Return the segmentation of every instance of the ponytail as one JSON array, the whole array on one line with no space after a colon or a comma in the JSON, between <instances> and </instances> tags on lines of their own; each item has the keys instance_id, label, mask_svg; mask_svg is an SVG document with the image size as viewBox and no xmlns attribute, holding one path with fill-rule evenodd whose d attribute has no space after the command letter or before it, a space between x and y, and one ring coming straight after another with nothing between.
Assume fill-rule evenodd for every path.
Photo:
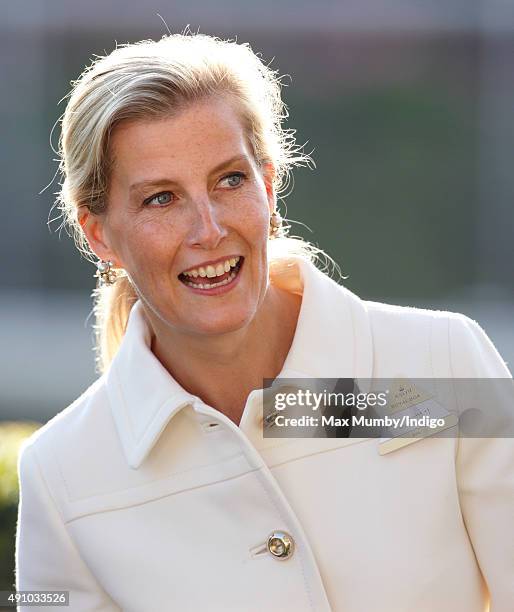
<instances>
[{"instance_id":1,"label":"ponytail","mask_svg":"<svg viewBox=\"0 0 514 612\"><path fill-rule=\"evenodd\" d=\"M125 274L118 278L114 284L101 286L94 290L93 295L94 300L96 360L97 370L104 373L107 369L118 349L125 332L131 309L138 298L137 294L129 279Z\"/></svg>"}]
</instances>

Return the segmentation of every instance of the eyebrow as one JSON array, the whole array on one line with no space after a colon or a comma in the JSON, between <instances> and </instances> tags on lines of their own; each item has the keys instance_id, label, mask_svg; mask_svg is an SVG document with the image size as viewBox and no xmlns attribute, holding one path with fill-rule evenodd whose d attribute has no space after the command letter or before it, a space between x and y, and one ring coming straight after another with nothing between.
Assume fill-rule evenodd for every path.
<instances>
[{"instance_id":1,"label":"eyebrow","mask_svg":"<svg viewBox=\"0 0 514 612\"><path fill-rule=\"evenodd\" d=\"M147 187L157 186L161 186L172 183L176 183L176 181L172 179L163 177L165 178L158 178L150 180L139 181L131 185L129 189L129 193L141 190ZM250 161L247 155L237 155L220 163L210 171L210 175L216 173L228 166L236 162L244 161L248 163Z\"/></svg>"}]
</instances>

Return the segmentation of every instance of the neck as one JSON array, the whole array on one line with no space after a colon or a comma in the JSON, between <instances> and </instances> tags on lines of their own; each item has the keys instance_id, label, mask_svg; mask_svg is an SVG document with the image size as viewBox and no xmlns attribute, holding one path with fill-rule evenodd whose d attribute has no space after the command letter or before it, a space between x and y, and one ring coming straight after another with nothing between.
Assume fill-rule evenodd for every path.
<instances>
[{"instance_id":1,"label":"neck","mask_svg":"<svg viewBox=\"0 0 514 612\"><path fill-rule=\"evenodd\" d=\"M213 336L196 336L178 332L172 328L153 325L152 351L167 370L184 389L199 397L207 404L215 408L239 425L248 395L252 390L262 388L264 378L275 378L281 371L293 340L301 304L301 296L291 293L270 285L267 296L257 314L248 325L232 332Z\"/></svg>"}]
</instances>

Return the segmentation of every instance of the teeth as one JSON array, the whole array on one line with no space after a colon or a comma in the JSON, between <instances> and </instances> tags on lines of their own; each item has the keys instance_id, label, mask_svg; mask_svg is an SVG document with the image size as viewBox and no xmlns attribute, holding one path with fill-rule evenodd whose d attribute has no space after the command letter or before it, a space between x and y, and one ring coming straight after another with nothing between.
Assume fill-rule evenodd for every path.
<instances>
[{"instance_id":1,"label":"teeth","mask_svg":"<svg viewBox=\"0 0 514 612\"><path fill-rule=\"evenodd\" d=\"M222 263L216 265L216 267L209 265L205 267L200 267L196 269L190 270L184 273L185 276L196 278L199 276L203 278L206 277L211 278L222 275L227 272L239 262L240 256L226 260Z\"/></svg>"},{"instance_id":2,"label":"teeth","mask_svg":"<svg viewBox=\"0 0 514 612\"><path fill-rule=\"evenodd\" d=\"M226 279L217 283L211 283L205 284L199 283L185 282L185 284L189 286L194 288L205 289L210 289L214 287L223 286L229 283L236 277L236 273L232 272Z\"/></svg>"}]
</instances>

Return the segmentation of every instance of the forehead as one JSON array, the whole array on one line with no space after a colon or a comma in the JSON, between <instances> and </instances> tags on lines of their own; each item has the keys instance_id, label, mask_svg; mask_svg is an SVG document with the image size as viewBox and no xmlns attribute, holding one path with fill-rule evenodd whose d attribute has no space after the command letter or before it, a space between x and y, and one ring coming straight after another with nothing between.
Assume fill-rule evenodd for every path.
<instances>
[{"instance_id":1,"label":"forehead","mask_svg":"<svg viewBox=\"0 0 514 612\"><path fill-rule=\"evenodd\" d=\"M121 123L114 129L111 137L110 148L114 163L113 174L120 180L134 178L134 173L141 174L158 169L173 169L179 172L202 170L234 155L245 154L250 158L250 150L241 119L231 104L222 99L198 102L181 111L175 116L162 119L145 121L141 120Z\"/></svg>"}]
</instances>

